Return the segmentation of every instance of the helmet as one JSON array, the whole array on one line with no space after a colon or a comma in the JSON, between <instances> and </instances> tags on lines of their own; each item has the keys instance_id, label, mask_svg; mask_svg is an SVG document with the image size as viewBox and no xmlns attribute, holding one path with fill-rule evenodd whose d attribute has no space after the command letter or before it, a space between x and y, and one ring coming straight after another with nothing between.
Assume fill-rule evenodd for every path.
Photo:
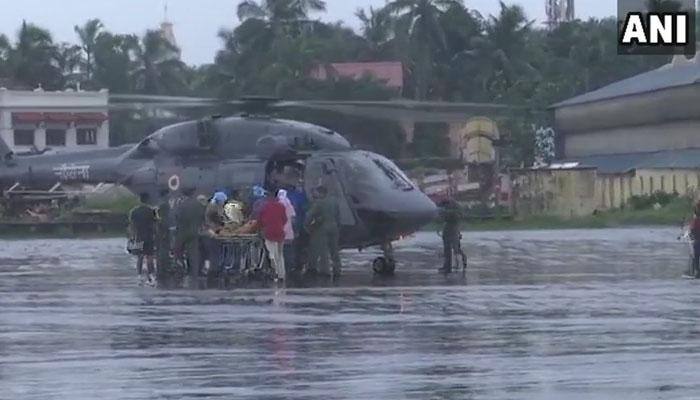
<instances>
[{"instance_id":1,"label":"helmet","mask_svg":"<svg viewBox=\"0 0 700 400\"><path fill-rule=\"evenodd\" d=\"M212 203L215 204L224 204L228 200L228 196L225 193L221 192L216 192L213 197L212 199Z\"/></svg>"},{"instance_id":2,"label":"helmet","mask_svg":"<svg viewBox=\"0 0 700 400\"><path fill-rule=\"evenodd\" d=\"M255 185L253 188L253 196L258 198L263 197L266 195L266 191L265 190L262 186L258 185Z\"/></svg>"},{"instance_id":3,"label":"helmet","mask_svg":"<svg viewBox=\"0 0 700 400\"><path fill-rule=\"evenodd\" d=\"M239 224L243 224L243 210L244 206L242 202L236 201L229 201L224 207L224 214L227 219L229 223Z\"/></svg>"}]
</instances>

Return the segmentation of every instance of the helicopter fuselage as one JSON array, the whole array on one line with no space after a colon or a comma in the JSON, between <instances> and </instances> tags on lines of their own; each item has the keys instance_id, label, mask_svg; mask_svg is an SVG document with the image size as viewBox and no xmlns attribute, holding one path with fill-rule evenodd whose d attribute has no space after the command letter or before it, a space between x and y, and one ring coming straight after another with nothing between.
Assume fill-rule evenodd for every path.
<instances>
[{"instance_id":1,"label":"helicopter fuselage","mask_svg":"<svg viewBox=\"0 0 700 400\"><path fill-rule=\"evenodd\" d=\"M436 206L392 162L380 155L354 149L347 140L336 132L312 124L261 117L228 117L186 122L162 128L135 145L100 151L69 154L28 156L9 158L0 164L0 186L6 188L17 183L23 186L51 188L55 183L118 183L137 193L148 193L155 203L160 201L161 194L166 190L176 195L188 188L208 196L216 190L233 189L246 194L253 185L268 184L269 163L280 160L299 160L303 166L303 185L307 193L320 184L326 186L339 204L341 215L341 246L345 248L360 248L385 243L414 232L436 217Z\"/></svg>"}]
</instances>

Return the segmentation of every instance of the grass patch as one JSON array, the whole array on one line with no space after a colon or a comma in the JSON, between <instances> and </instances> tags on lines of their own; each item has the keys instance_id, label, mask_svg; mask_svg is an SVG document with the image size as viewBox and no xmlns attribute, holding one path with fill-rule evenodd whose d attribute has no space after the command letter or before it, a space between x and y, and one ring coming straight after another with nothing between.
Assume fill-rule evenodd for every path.
<instances>
[{"instance_id":1,"label":"grass patch","mask_svg":"<svg viewBox=\"0 0 700 400\"><path fill-rule=\"evenodd\" d=\"M475 220L467 221L462 224L463 229L469 231L504 230L534 230L557 229L593 229L614 228L636 226L679 226L681 222L691 217L693 202L688 198L674 198L666 205L658 209L651 208L636 210L629 208L612 210L589 216L576 218L564 218L553 216L535 216L523 218ZM438 230L442 226L438 221L427 226L424 230L431 231Z\"/></svg>"},{"instance_id":2,"label":"grass patch","mask_svg":"<svg viewBox=\"0 0 700 400\"><path fill-rule=\"evenodd\" d=\"M108 211L117 214L127 215L131 209L139 204L139 199L135 196L118 196L120 197L108 198L88 198L77 209L77 211L88 211L93 210Z\"/></svg>"}]
</instances>

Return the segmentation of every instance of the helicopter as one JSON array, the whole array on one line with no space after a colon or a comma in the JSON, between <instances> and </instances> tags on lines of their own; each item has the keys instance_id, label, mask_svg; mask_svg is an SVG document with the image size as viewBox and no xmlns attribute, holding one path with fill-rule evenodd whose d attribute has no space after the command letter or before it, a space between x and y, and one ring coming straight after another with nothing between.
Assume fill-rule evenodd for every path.
<instances>
[{"instance_id":1,"label":"helicopter","mask_svg":"<svg viewBox=\"0 0 700 400\"><path fill-rule=\"evenodd\" d=\"M89 152L15 156L0 138L0 188L17 187L50 187L56 184L88 184L111 183L122 185L135 194L147 193L154 204L161 202L161 194L167 190L174 196L189 189L206 196L222 188L249 192L254 185L275 186L275 173L290 168L298 169L304 191L309 193L322 184L339 204L341 231L340 248L361 250L373 246L381 246L384 255L373 260L373 269L380 274L393 274L396 264L391 243L414 233L433 220L437 214L437 207L406 175L394 162L379 154L354 148L348 140L336 131L300 121L273 118L270 112L276 109L303 107L365 115L372 111L384 116L399 112L423 113L425 118L443 119L447 116L480 108L499 109L499 105L478 105L465 103L374 102L313 102L283 101L274 98L251 97L228 103L244 111L234 116L211 116L167 126L157 130L136 144ZM111 108L121 108L210 107L221 100L182 98L163 96L111 95Z\"/></svg>"}]
</instances>

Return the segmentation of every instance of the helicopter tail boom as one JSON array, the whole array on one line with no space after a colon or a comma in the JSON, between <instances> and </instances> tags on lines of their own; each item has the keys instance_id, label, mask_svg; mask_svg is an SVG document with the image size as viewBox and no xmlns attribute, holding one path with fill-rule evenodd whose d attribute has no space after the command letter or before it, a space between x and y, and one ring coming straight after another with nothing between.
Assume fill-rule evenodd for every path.
<instances>
[{"instance_id":1,"label":"helicopter tail boom","mask_svg":"<svg viewBox=\"0 0 700 400\"><path fill-rule=\"evenodd\" d=\"M4 138L0 137L0 159L4 161L8 161L12 156L13 152L7 144L3 139Z\"/></svg>"},{"instance_id":2,"label":"helicopter tail boom","mask_svg":"<svg viewBox=\"0 0 700 400\"><path fill-rule=\"evenodd\" d=\"M84 184L119 183L122 179L140 166L141 162L137 161L134 166L123 161L123 155L129 146L86 152L17 156L10 153L9 158L5 158L4 163L0 162L0 188L5 189L17 183L23 187L44 188L51 187L57 183L66 184ZM117 169L123 167L121 171Z\"/></svg>"}]
</instances>

